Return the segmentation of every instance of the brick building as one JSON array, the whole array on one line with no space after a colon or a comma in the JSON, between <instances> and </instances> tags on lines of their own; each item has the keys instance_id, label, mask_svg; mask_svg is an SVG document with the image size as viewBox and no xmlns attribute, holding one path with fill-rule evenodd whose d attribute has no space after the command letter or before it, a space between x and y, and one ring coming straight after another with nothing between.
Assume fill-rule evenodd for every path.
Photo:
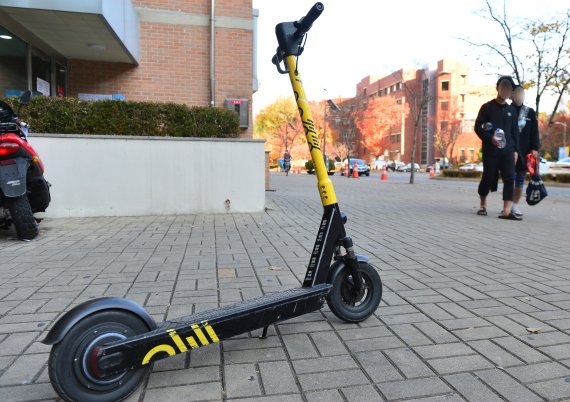
<instances>
[{"instance_id":1,"label":"brick building","mask_svg":"<svg viewBox=\"0 0 570 402\"><path fill-rule=\"evenodd\" d=\"M442 59L434 69L401 69L383 77L375 76L364 77L356 86L357 95L354 99L346 101L354 107L359 107L363 99L386 96L394 97L402 107L402 123L392 127L389 134L390 138L388 147L383 155L385 159L410 163L413 144L414 116L420 114L415 161L421 165L432 164L441 158L441 154L434 145L435 135L439 131L448 129L452 123L456 122L461 132L455 145L453 154L456 162L467 162L476 161L481 144L473 129L475 119L481 105L496 96L496 92L493 86L470 85L468 81L468 67L454 60ZM357 146L356 153L366 159L372 158L376 155L367 155L361 144ZM356 132L356 144L360 133ZM413 112L415 103L417 112ZM407 116L403 110L408 110Z\"/></svg>"},{"instance_id":2,"label":"brick building","mask_svg":"<svg viewBox=\"0 0 570 402\"><path fill-rule=\"evenodd\" d=\"M251 98L257 87L255 64L255 45L257 10L252 9L252 0L62 0L0 0L0 96L17 94L27 89L53 96L69 96L90 99L108 98L147 101L173 102L201 106L209 105L229 108L241 112L240 120L244 136L251 136Z\"/></svg>"}]
</instances>

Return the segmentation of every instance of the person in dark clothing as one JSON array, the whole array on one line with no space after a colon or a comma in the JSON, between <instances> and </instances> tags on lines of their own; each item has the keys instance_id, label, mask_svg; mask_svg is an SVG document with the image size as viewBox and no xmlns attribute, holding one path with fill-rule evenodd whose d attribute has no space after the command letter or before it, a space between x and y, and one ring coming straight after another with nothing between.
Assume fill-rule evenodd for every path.
<instances>
[{"instance_id":1,"label":"person in dark clothing","mask_svg":"<svg viewBox=\"0 0 570 402\"><path fill-rule=\"evenodd\" d=\"M284 154L283 161L284 159L284 170L285 170L287 177L291 167L291 156L288 150L286 150Z\"/></svg>"},{"instance_id":2,"label":"person in dark clothing","mask_svg":"<svg viewBox=\"0 0 570 402\"><path fill-rule=\"evenodd\" d=\"M511 76L501 76L497 82L497 97L481 106L475 124L475 132L482 141L483 167L483 172L478 191L480 198L480 208L477 215L487 215L486 200L490 191L496 191L496 185L500 171L503 182L503 210L499 218L514 220L523 220L511 211L513 198L515 165L518 157L519 141L516 109L505 101L512 96L515 83Z\"/></svg>"},{"instance_id":3,"label":"person in dark clothing","mask_svg":"<svg viewBox=\"0 0 570 402\"><path fill-rule=\"evenodd\" d=\"M525 105L524 106L525 92L523 86L517 85L514 90L513 97L513 105L517 111L517 115L519 132L519 149L520 153L515 170L515 181L512 211L515 215L523 216L518 204L521 198L525 181L527 168L526 165L526 155L531 154L537 158L540 147L540 142L537 116L535 110Z\"/></svg>"}]
</instances>

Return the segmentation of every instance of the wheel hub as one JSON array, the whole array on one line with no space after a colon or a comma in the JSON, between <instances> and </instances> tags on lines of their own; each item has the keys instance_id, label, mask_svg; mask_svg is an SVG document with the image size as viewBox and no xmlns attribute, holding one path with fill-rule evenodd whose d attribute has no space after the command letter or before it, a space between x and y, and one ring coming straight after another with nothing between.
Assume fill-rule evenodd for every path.
<instances>
[{"instance_id":1,"label":"wheel hub","mask_svg":"<svg viewBox=\"0 0 570 402\"><path fill-rule=\"evenodd\" d=\"M101 350L101 346L114 342L126 339L125 335L114 332L107 333L103 333L90 340L86 347L78 349L74 360L79 363L76 367L76 372L80 381L83 379L89 388L100 387L107 387L117 384L127 372L120 373L116 375L107 377L103 376L98 366L98 362Z\"/></svg>"}]
</instances>

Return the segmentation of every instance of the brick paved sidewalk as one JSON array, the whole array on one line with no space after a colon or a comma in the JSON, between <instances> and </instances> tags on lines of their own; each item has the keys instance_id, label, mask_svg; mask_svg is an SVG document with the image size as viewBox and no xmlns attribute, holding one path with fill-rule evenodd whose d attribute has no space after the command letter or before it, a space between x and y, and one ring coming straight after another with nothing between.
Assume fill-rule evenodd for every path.
<instances>
[{"instance_id":1,"label":"brick paved sidewalk","mask_svg":"<svg viewBox=\"0 0 570 402\"><path fill-rule=\"evenodd\" d=\"M490 195L489 217L476 216L476 195L473 189L433 184L405 185L370 177L356 180L334 177L342 209L349 214L348 232L354 237L359 252L369 255L381 273L385 291L382 304L374 316L359 325L342 323L326 309L270 328L270 337L259 341L257 332L156 363L145 385L129 401L253 400L258 401L352 401L397 400L450 401L522 401L563 400L570 397L570 253L568 249L569 198L550 197L534 209L527 206L524 222L500 221L493 215L500 210L500 195ZM29 243L11 240L13 232L0 232L0 401L57 400L45 370L50 349L38 342L60 313L89 298L103 296L124 296L141 303L159 321L258 296L264 293L299 286L322 213L313 176L273 176L265 213L185 216L48 220L42 222L40 239ZM526 328L541 328L536 334Z\"/></svg>"}]
</instances>

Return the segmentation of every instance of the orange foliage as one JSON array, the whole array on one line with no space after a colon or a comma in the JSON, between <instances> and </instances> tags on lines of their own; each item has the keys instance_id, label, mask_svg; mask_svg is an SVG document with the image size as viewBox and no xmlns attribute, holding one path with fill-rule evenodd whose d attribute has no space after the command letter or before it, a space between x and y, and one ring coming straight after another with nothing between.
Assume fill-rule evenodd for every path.
<instances>
[{"instance_id":1,"label":"orange foliage","mask_svg":"<svg viewBox=\"0 0 570 402\"><path fill-rule=\"evenodd\" d=\"M390 97L377 97L369 100L364 110L355 112L355 123L362 135L363 143L372 154L380 156L389 145L391 128L394 126L399 125L402 119L404 111L402 105L398 104L394 98Z\"/></svg>"}]
</instances>

